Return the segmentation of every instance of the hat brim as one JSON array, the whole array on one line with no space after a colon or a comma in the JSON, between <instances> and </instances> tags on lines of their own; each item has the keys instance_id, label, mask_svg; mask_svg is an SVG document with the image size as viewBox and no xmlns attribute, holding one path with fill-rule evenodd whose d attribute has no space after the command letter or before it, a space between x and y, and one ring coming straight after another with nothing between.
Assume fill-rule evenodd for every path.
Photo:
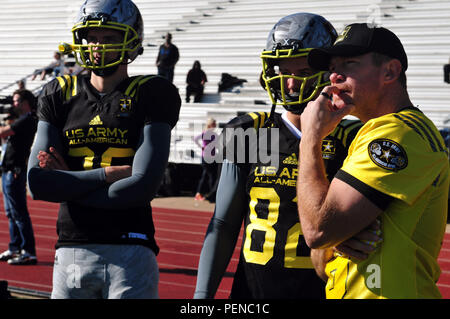
<instances>
[{"instance_id":1,"label":"hat brim","mask_svg":"<svg viewBox=\"0 0 450 319\"><path fill-rule=\"evenodd\" d=\"M359 46L347 45L339 45L341 46L336 46L326 49L315 49L311 50L308 56L308 62L311 67L317 70L324 71L329 70L329 64L332 57L337 56L343 56L347 57L350 56L356 56L364 54L369 52L368 48Z\"/></svg>"}]
</instances>

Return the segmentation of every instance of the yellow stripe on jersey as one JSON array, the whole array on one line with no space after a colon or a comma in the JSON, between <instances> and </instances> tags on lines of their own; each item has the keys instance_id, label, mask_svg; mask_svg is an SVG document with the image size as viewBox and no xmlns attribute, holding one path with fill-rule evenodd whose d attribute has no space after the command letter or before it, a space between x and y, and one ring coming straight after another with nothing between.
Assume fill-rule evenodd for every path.
<instances>
[{"instance_id":1,"label":"yellow stripe on jersey","mask_svg":"<svg viewBox=\"0 0 450 319\"><path fill-rule=\"evenodd\" d=\"M145 83L153 77L154 76L148 75L150 76L147 76L143 79L139 81L138 86L139 86Z\"/></svg>"},{"instance_id":2,"label":"yellow stripe on jersey","mask_svg":"<svg viewBox=\"0 0 450 319\"><path fill-rule=\"evenodd\" d=\"M268 113L266 112L252 112L247 114L253 119L253 127L256 129L263 127L264 124L267 116L268 116Z\"/></svg>"},{"instance_id":3,"label":"yellow stripe on jersey","mask_svg":"<svg viewBox=\"0 0 450 319\"><path fill-rule=\"evenodd\" d=\"M129 85L125 92L125 94L131 96L129 95L133 92L132 91L137 83L145 76L142 75L140 76L139 76L134 79L133 80Z\"/></svg>"},{"instance_id":4,"label":"yellow stripe on jersey","mask_svg":"<svg viewBox=\"0 0 450 319\"><path fill-rule=\"evenodd\" d=\"M72 76L72 83L73 81L72 90L72 96L75 96L77 93L78 86L77 83L77 78L76 76Z\"/></svg>"},{"instance_id":5,"label":"yellow stripe on jersey","mask_svg":"<svg viewBox=\"0 0 450 319\"><path fill-rule=\"evenodd\" d=\"M327 264L326 271L329 278L326 291L328 298L440 298L441 296L436 284L440 274L440 268L437 259L445 231L450 178L448 157L442 148L443 144L438 131L431 121L419 110L407 109L400 112L386 115L369 121L360 129L349 149L349 153L341 169L372 188L392 197L393 201L381 215L383 242L364 262L339 256ZM391 163L397 170L389 168L386 163ZM393 155L405 157L395 160Z\"/></svg>"},{"instance_id":6,"label":"yellow stripe on jersey","mask_svg":"<svg viewBox=\"0 0 450 319\"><path fill-rule=\"evenodd\" d=\"M135 97L138 90L141 85L145 83L153 77L152 75L148 75L146 76L143 75L136 77L130 84L125 92L125 94L131 97Z\"/></svg>"},{"instance_id":7,"label":"yellow stripe on jersey","mask_svg":"<svg viewBox=\"0 0 450 319\"><path fill-rule=\"evenodd\" d=\"M437 147L441 152L445 150L446 150L443 139L440 133L433 129L434 125L426 118L422 119L416 114L412 113L409 115L403 115L405 116L409 116L415 119L418 123L422 122L422 124L427 135L429 134L430 135L437 146ZM430 123L427 123L427 119L428 121Z\"/></svg>"},{"instance_id":8,"label":"yellow stripe on jersey","mask_svg":"<svg viewBox=\"0 0 450 319\"><path fill-rule=\"evenodd\" d=\"M139 81L137 86L134 90L131 95L131 97L134 97L136 94L140 86L148 81L152 78L154 77L151 75L147 76L144 77L144 78ZM137 97L136 98L137 100Z\"/></svg>"},{"instance_id":9,"label":"yellow stripe on jersey","mask_svg":"<svg viewBox=\"0 0 450 319\"><path fill-rule=\"evenodd\" d=\"M57 79L62 90L63 94L63 96L65 96L66 88L66 82L64 78L65 77L57 77Z\"/></svg>"},{"instance_id":10,"label":"yellow stripe on jersey","mask_svg":"<svg viewBox=\"0 0 450 319\"><path fill-rule=\"evenodd\" d=\"M344 147L348 147L349 142L348 139L350 133L353 133L353 135L356 135L356 131L362 126L362 122L358 120L344 120L339 123L339 125L328 135L334 137L341 141Z\"/></svg>"},{"instance_id":11,"label":"yellow stripe on jersey","mask_svg":"<svg viewBox=\"0 0 450 319\"><path fill-rule=\"evenodd\" d=\"M59 83L61 88L64 89L64 88L66 84L64 78L65 77L58 77L55 79L57 79Z\"/></svg>"},{"instance_id":12,"label":"yellow stripe on jersey","mask_svg":"<svg viewBox=\"0 0 450 319\"><path fill-rule=\"evenodd\" d=\"M428 130L426 129L427 125L419 118L416 117L411 114L400 114L396 116L396 117L404 122L411 128L412 128L423 138L427 141L428 141L429 145L430 146L432 151L435 152L439 150L443 151L442 147L440 148L439 148L435 138L432 137L432 133Z\"/></svg>"},{"instance_id":13,"label":"yellow stripe on jersey","mask_svg":"<svg viewBox=\"0 0 450 319\"><path fill-rule=\"evenodd\" d=\"M77 77L75 76L66 75L58 77L57 78L57 79L62 90L63 98L64 96L65 101L68 101L69 99L77 94Z\"/></svg>"},{"instance_id":14,"label":"yellow stripe on jersey","mask_svg":"<svg viewBox=\"0 0 450 319\"><path fill-rule=\"evenodd\" d=\"M66 101L70 99L71 95L71 87L72 83L70 75L64 75L64 79L65 78L67 82L66 95L65 99Z\"/></svg>"},{"instance_id":15,"label":"yellow stripe on jersey","mask_svg":"<svg viewBox=\"0 0 450 319\"><path fill-rule=\"evenodd\" d=\"M344 128L343 133L344 131L343 137L341 140L344 146L344 147L348 147L348 136L353 130L358 129L362 127L362 123L360 121L356 121L349 125Z\"/></svg>"}]
</instances>

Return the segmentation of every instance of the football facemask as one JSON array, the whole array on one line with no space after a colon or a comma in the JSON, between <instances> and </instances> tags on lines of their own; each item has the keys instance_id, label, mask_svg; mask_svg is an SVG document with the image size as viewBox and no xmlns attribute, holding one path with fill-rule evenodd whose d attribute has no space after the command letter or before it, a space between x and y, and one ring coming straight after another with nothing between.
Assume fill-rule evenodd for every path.
<instances>
[{"instance_id":1,"label":"football facemask","mask_svg":"<svg viewBox=\"0 0 450 319\"><path fill-rule=\"evenodd\" d=\"M82 67L93 70L112 67L122 63L128 63L129 56L137 56L135 52L141 50L141 42L137 33L133 28L127 25L115 22L104 22L101 20L90 20L78 23L72 28L73 40L73 44L64 43L59 46L59 50L66 55L72 51L74 52L76 62ZM123 35L123 39L120 43L97 44L88 44L86 38L89 28L101 28L119 31ZM108 60L107 55L114 52L118 54L115 58ZM100 58L95 59L94 54Z\"/></svg>"},{"instance_id":2,"label":"football facemask","mask_svg":"<svg viewBox=\"0 0 450 319\"><path fill-rule=\"evenodd\" d=\"M315 98L318 93L324 86L329 85L328 74L327 72L320 71L311 75L307 76L281 74L276 67L280 59L285 59L302 57L306 57L311 49L302 49L298 50L288 49L279 49L272 51L263 51L261 55L263 66L262 79L266 90L273 105L283 105L287 110L297 114L302 112L307 103ZM289 93L285 86L289 77L300 83L294 93Z\"/></svg>"}]
</instances>

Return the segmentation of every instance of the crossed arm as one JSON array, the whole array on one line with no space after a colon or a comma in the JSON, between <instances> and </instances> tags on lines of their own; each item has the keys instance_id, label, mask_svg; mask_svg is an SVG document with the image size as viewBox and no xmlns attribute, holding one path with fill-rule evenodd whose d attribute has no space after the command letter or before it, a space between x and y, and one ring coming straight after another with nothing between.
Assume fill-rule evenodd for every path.
<instances>
[{"instance_id":1,"label":"crossed arm","mask_svg":"<svg viewBox=\"0 0 450 319\"><path fill-rule=\"evenodd\" d=\"M302 131L303 135L300 144L300 159L297 196L306 199L298 203L299 216L306 242L312 248L327 248L336 247L348 253L357 250L363 253L358 258L363 259L374 249L374 245L367 245L361 239L376 243L382 240L376 233L380 226L376 223L377 218L383 211L358 190L340 179L334 178L330 184L326 178L323 162L313 160L321 155L321 141L338 123L345 116L355 107L350 104L340 109L336 109L330 100L323 96L319 96L315 101L309 103L301 118ZM336 90L332 87L327 87L323 90L330 95ZM351 248L348 243L357 244ZM323 261L315 263L323 265ZM318 270L323 273L323 268Z\"/></svg>"},{"instance_id":2,"label":"crossed arm","mask_svg":"<svg viewBox=\"0 0 450 319\"><path fill-rule=\"evenodd\" d=\"M100 168L84 171L68 171L63 160L58 154L62 152L62 147L59 130L48 122L39 121L35 144L33 145L28 164L28 178L30 191L34 199L56 202L72 201L93 207L102 208L116 209L146 205L152 200L157 191L165 169L168 159L170 144L170 126L166 123L152 123L144 126L141 136L141 140L135 154L132 167L122 166ZM44 165L45 158L51 161Z\"/></svg>"}]
</instances>

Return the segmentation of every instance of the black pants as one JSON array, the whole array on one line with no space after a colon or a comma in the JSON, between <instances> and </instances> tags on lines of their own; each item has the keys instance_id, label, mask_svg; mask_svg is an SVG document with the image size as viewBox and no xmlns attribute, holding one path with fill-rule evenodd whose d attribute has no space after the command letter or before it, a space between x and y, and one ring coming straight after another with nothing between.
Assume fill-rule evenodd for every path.
<instances>
[{"instance_id":1,"label":"black pants","mask_svg":"<svg viewBox=\"0 0 450 319\"><path fill-rule=\"evenodd\" d=\"M216 163L206 163L203 159L202 162L202 174L200 178L199 183L197 187L197 193L206 194L207 194L213 190L215 183L217 169L216 167Z\"/></svg>"},{"instance_id":2,"label":"black pants","mask_svg":"<svg viewBox=\"0 0 450 319\"><path fill-rule=\"evenodd\" d=\"M202 86L196 87L189 85L186 88L186 102L189 102L190 100L190 96L193 94L195 94L194 98L194 102L200 102L201 99L203 95L204 87Z\"/></svg>"}]
</instances>

